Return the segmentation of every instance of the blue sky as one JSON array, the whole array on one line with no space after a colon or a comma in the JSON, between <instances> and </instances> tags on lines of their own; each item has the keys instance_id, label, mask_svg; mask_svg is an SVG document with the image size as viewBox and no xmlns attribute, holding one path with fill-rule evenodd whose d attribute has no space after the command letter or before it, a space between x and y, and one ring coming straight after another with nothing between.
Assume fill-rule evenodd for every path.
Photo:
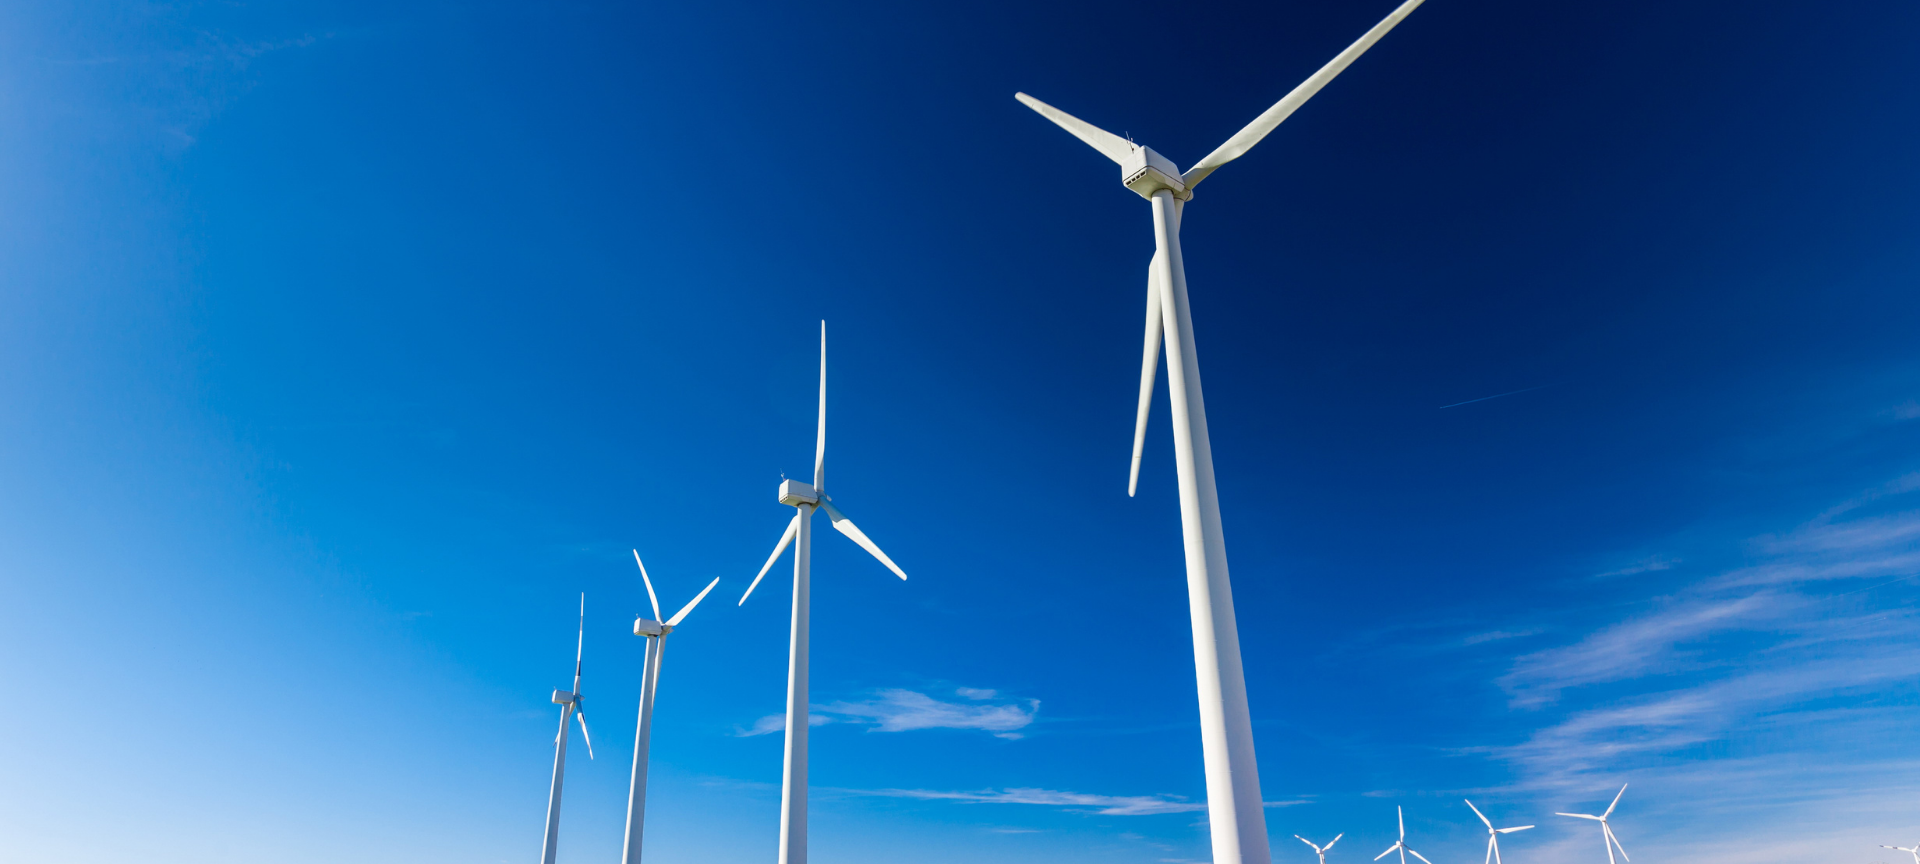
<instances>
[{"instance_id":1,"label":"blue sky","mask_svg":"<svg viewBox=\"0 0 1920 864\"><path fill-rule=\"evenodd\" d=\"M546 698L570 673L577 594L587 593L586 688L598 759L571 763L561 857L576 862L617 856L641 646L627 628L645 603L628 551L640 548L669 607L724 579L669 645L655 730L648 861L763 862L775 852L781 736L754 733L784 700L786 585L733 607L788 517L773 488L811 469L814 328L830 322L832 488L845 509L914 577L903 584L838 536L822 535L815 570L813 852L821 862L1204 862L1202 781L1164 391L1156 405L1138 499L1124 495L1150 220L1103 159L1012 100L1020 89L1190 164L1392 9L1345 1L1278 5L22 3L0 9L0 687L0 858L44 862L520 862L537 856L556 710ZM1290 834L1347 835L1328 860L1363 861L1391 842L1394 806L1406 806L1412 845L1441 864L1482 854L1466 797L1506 824L1540 824L1502 845L1510 862L1600 861L1597 832L1551 811L1591 812L1631 781L1615 820L1634 861L1891 861L1876 844L1918 841L1920 565L1920 217L1919 12L1909 3L1522 5L1431 0L1264 143L1208 181L1186 216L1185 247L1275 860L1311 861Z\"/></svg>"}]
</instances>

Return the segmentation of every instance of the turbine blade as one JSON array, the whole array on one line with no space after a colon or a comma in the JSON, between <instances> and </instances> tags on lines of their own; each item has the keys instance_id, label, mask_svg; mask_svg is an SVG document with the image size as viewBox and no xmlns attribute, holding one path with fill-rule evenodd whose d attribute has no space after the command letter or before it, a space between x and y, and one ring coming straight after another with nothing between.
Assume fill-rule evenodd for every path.
<instances>
[{"instance_id":1,"label":"turbine blade","mask_svg":"<svg viewBox=\"0 0 1920 864\"><path fill-rule=\"evenodd\" d=\"M669 627L677 626L708 593L716 586L720 579L717 577L692 600L678 611L665 625Z\"/></svg>"},{"instance_id":2,"label":"turbine blade","mask_svg":"<svg viewBox=\"0 0 1920 864\"><path fill-rule=\"evenodd\" d=\"M1299 835L1295 834L1295 838L1315 849L1316 853L1321 852L1321 847L1319 847Z\"/></svg>"},{"instance_id":3,"label":"turbine blade","mask_svg":"<svg viewBox=\"0 0 1920 864\"><path fill-rule=\"evenodd\" d=\"M1377 861L1400 848L1400 845L1396 843L1394 846L1390 847L1385 851L1376 856L1373 860Z\"/></svg>"},{"instance_id":4,"label":"turbine blade","mask_svg":"<svg viewBox=\"0 0 1920 864\"><path fill-rule=\"evenodd\" d=\"M774 563L786 549L796 536L799 525L800 516L796 514L786 528L775 549L741 598L737 605L742 605Z\"/></svg>"},{"instance_id":5,"label":"turbine blade","mask_svg":"<svg viewBox=\"0 0 1920 864\"><path fill-rule=\"evenodd\" d=\"M1406 851L1427 864L1433 864L1431 862L1415 850L1412 850L1409 846Z\"/></svg>"},{"instance_id":6,"label":"turbine blade","mask_svg":"<svg viewBox=\"0 0 1920 864\"><path fill-rule=\"evenodd\" d=\"M1553 815L1559 815L1569 817L1587 819L1597 821L1601 821L1601 817L1585 814L1578 814L1557 812Z\"/></svg>"},{"instance_id":7,"label":"turbine blade","mask_svg":"<svg viewBox=\"0 0 1920 864\"><path fill-rule=\"evenodd\" d=\"M826 419L826 340L825 323L824 319L821 323L821 334L818 409L818 423L816 445L816 458L813 482L816 492L824 493L824 458Z\"/></svg>"},{"instance_id":8,"label":"turbine blade","mask_svg":"<svg viewBox=\"0 0 1920 864\"><path fill-rule=\"evenodd\" d=\"M1472 804L1470 800L1462 799L1469 807L1491 831L1493 828L1489 820Z\"/></svg>"},{"instance_id":9,"label":"turbine blade","mask_svg":"<svg viewBox=\"0 0 1920 864\"><path fill-rule=\"evenodd\" d=\"M1219 167L1245 154L1363 53L1421 4L1424 0L1407 0L1403 4L1280 100L1211 153L1185 172L1182 178L1189 190Z\"/></svg>"},{"instance_id":10,"label":"turbine blade","mask_svg":"<svg viewBox=\"0 0 1920 864\"><path fill-rule=\"evenodd\" d=\"M1163 327L1158 286L1155 276L1161 253L1156 250L1148 272L1147 307L1139 394L1128 489L1129 498L1135 494L1157 370Z\"/></svg>"},{"instance_id":11,"label":"turbine blade","mask_svg":"<svg viewBox=\"0 0 1920 864\"><path fill-rule=\"evenodd\" d=\"M1502 834L1512 833L1533 828L1536 825L1525 825L1527 826L1508 827L1510 828L1497 829L1497 833Z\"/></svg>"},{"instance_id":12,"label":"turbine blade","mask_svg":"<svg viewBox=\"0 0 1920 864\"><path fill-rule=\"evenodd\" d=\"M584 593L582 593L580 603L580 614L576 656L576 692L583 652L584 634Z\"/></svg>"},{"instance_id":13,"label":"turbine blade","mask_svg":"<svg viewBox=\"0 0 1920 864\"><path fill-rule=\"evenodd\" d=\"M1134 147L1126 140L1021 92L1014 95L1016 99L1117 163L1122 164Z\"/></svg>"},{"instance_id":14,"label":"turbine blade","mask_svg":"<svg viewBox=\"0 0 1920 864\"><path fill-rule=\"evenodd\" d=\"M1494 864L1497 847L1497 836L1490 832L1489 840L1483 862L1483 864Z\"/></svg>"},{"instance_id":15,"label":"turbine blade","mask_svg":"<svg viewBox=\"0 0 1920 864\"><path fill-rule=\"evenodd\" d=\"M907 576L889 557L839 510L823 498L820 506L826 511L832 522L832 526L867 551L901 579L906 580Z\"/></svg>"},{"instance_id":16,"label":"turbine blade","mask_svg":"<svg viewBox=\"0 0 1920 864\"><path fill-rule=\"evenodd\" d=\"M1619 852L1622 859L1630 862L1630 859L1615 835L1611 831L1610 826L1603 825L1607 838Z\"/></svg>"},{"instance_id":17,"label":"turbine blade","mask_svg":"<svg viewBox=\"0 0 1920 864\"><path fill-rule=\"evenodd\" d=\"M1344 834L1343 832L1336 835L1336 837L1325 846L1321 851L1323 852L1332 848Z\"/></svg>"},{"instance_id":18,"label":"turbine blade","mask_svg":"<svg viewBox=\"0 0 1920 864\"><path fill-rule=\"evenodd\" d=\"M1403 843L1405 834L1404 823L1404 813L1402 807L1398 806L1396 808L1399 827L1399 839Z\"/></svg>"},{"instance_id":19,"label":"turbine blade","mask_svg":"<svg viewBox=\"0 0 1920 864\"><path fill-rule=\"evenodd\" d=\"M583 739L589 751L589 756L590 760L594 759L590 736L587 725L584 719L584 712L576 710L575 717L578 721L583 735Z\"/></svg>"},{"instance_id":20,"label":"turbine blade","mask_svg":"<svg viewBox=\"0 0 1920 864\"><path fill-rule=\"evenodd\" d=\"M643 581L651 604L655 622L660 620L660 611L655 592L636 548L633 552L637 564L643 577Z\"/></svg>"},{"instance_id":21,"label":"turbine blade","mask_svg":"<svg viewBox=\"0 0 1920 864\"><path fill-rule=\"evenodd\" d=\"M1601 815L1603 819L1611 815L1625 791L1627 784L1623 784L1621 789L1605 812Z\"/></svg>"}]
</instances>

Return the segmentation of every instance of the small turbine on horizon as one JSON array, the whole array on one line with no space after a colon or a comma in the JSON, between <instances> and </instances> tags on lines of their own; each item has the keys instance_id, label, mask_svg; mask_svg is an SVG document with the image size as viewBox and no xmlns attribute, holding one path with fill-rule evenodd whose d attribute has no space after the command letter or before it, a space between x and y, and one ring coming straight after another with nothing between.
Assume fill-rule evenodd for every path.
<instances>
[{"instance_id":1,"label":"small turbine on horizon","mask_svg":"<svg viewBox=\"0 0 1920 864\"><path fill-rule=\"evenodd\" d=\"M1502 834L1507 834L1530 829L1537 826L1531 825L1495 829L1488 818L1472 804L1470 800L1462 799L1467 804L1486 826L1489 832L1489 840L1486 861L1495 864L1502 864L1497 843L1497 837Z\"/></svg>"},{"instance_id":2,"label":"small turbine on horizon","mask_svg":"<svg viewBox=\"0 0 1920 864\"><path fill-rule=\"evenodd\" d=\"M1622 846L1612 831L1608 820L1624 793L1627 784L1623 784L1622 788L1608 808L1600 815L1565 813L1556 812L1555 815L1592 820L1601 823L1610 864L1617 864L1614 854L1615 849L1618 848L1620 860L1630 861Z\"/></svg>"},{"instance_id":3,"label":"small turbine on horizon","mask_svg":"<svg viewBox=\"0 0 1920 864\"><path fill-rule=\"evenodd\" d=\"M1405 842L1404 814L1403 809L1397 806L1396 808L1399 824L1399 838L1395 844L1372 859L1377 861L1396 850L1400 852L1400 864L1405 864L1406 855L1410 854L1427 864L1433 863L1416 851L1407 846Z\"/></svg>"},{"instance_id":4,"label":"small turbine on horizon","mask_svg":"<svg viewBox=\"0 0 1920 864\"><path fill-rule=\"evenodd\" d=\"M1302 842L1312 847L1318 856L1319 864L1326 864L1325 853L1335 845L1339 839L1344 836L1343 831L1323 847L1315 844L1300 835L1293 835Z\"/></svg>"},{"instance_id":5,"label":"small turbine on horizon","mask_svg":"<svg viewBox=\"0 0 1920 864\"><path fill-rule=\"evenodd\" d=\"M580 601L580 625L577 638L575 672L571 691L554 690L551 701L562 706L559 730L555 743L556 748L542 856L542 864L554 864L556 858L562 790L569 731L568 719L577 718L591 759L593 758L590 737L581 708L581 663L584 640L584 592Z\"/></svg>"},{"instance_id":6,"label":"small turbine on horizon","mask_svg":"<svg viewBox=\"0 0 1920 864\"><path fill-rule=\"evenodd\" d=\"M630 783L630 796L622 864L639 864L641 857L650 733L654 702L665 638L721 580L717 577L671 618L663 621L653 586L636 549L633 553L640 570L654 616L652 620L640 618L634 622L634 635L648 637L636 733L634 761Z\"/></svg>"},{"instance_id":7,"label":"small turbine on horizon","mask_svg":"<svg viewBox=\"0 0 1920 864\"><path fill-rule=\"evenodd\" d=\"M826 386L826 348L825 321L820 322L820 367L816 456L812 485L788 478L779 485L779 502L797 509L774 550L739 601L741 606L791 543L795 549L781 814L779 864L807 864L807 785L810 598L811 518L816 509L825 510L834 528L860 546L901 579L908 576L832 503L824 491L824 473Z\"/></svg>"},{"instance_id":8,"label":"small turbine on horizon","mask_svg":"<svg viewBox=\"0 0 1920 864\"><path fill-rule=\"evenodd\" d=\"M1910 853L1913 857L1916 864L1920 864L1920 843L1913 847L1904 847L1890 846L1882 844L1880 848L1885 848L1900 851L1905 851Z\"/></svg>"}]
</instances>

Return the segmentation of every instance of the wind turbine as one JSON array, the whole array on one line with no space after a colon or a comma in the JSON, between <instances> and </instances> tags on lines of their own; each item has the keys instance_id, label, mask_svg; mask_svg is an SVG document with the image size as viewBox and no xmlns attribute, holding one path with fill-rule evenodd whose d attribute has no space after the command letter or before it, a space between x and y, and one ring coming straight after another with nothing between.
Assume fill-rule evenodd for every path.
<instances>
[{"instance_id":1,"label":"wind turbine","mask_svg":"<svg viewBox=\"0 0 1920 864\"><path fill-rule=\"evenodd\" d=\"M1402 808L1396 807L1399 823L1399 837L1395 844L1372 859L1377 861L1389 854L1399 850L1401 864L1405 864L1406 855L1410 854L1427 864L1432 863L1419 853L1406 845L1405 840L1404 815Z\"/></svg>"},{"instance_id":2,"label":"wind turbine","mask_svg":"<svg viewBox=\"0 0 1920 864\"><path fill-rule=\"evenodd\" d=\"M1302 842L1312 847L1318 856L1319 864L1325 864L1325 855L1326 851L1330 850L1345 833L1341 832L1331 841L1323 847L1315 844L1300 835L1293 835Z\"/></svg>"},{"instance_id":3,"label":"wind turbine","mask_svg":"<svg viewBox=\"0 0 1920 864\"><path fill-rule=\"evenodd\" d=\"M1179 235L1183 209L1197 183L1249 150L1424 1L1409 0L1185 173L1162 154L1106 131L1020 92L1014 97L1120 165L1122 185L1151 202L1156 250L1149 267L1143 358L1128 495L1135 491L1162 335L1168 340L1166 355L1201 722L1213 861L1217 864L1266 864L1270 857L1199 372Z\"/></svg>"},{"instance_id":4,"label":"wind turbine","mask_svg":"<svg viewBox=\"0 0 1920 864\"><path fill-rule=\"evenodd\" d=\"M1593 820L1601 823L1603 834L1603 841L1606 846L1610 864L1616 864L1613 850L1618 849L1620 860L1630 860L1612 831L1608 820L1624 793L1627 784L1623 784L1622 788L1605 812L1598 816L1586 814L1562 813L1556 812L1556 815Z\"/></svg>"},{"instance_id":5,"label":"wind turbine","mask_svg":"<svg viewBox=\"0 0 1920 864\"><path fill-rule=\"evenodd\" d=\"M1898 851L1907 851L1913 856L1916 864L1920 864L1920 843L1913 847L1903 847L1889 846L1883 844L1880 848L1892 849Z\"/></svg>"},{"instance_id":6,"label":"wind turbine","mask_svg":"<svg viewBox=\"0 0 1920 864\"><path fill-rule=\"evenodd\" d=\"M1536 826L1532 825L1495 829L1488 818L1472 804L1470 800L1462 799L1487 827L1489 831L1489 842L1486 860L1495 864L1501 864L1497 842L1497 837L1502 834L1507 834L1529 829Z\"/></svg>"},{"instance_id":7,"label":"wind turbine","mask_svg":"<svg viewBox=\"0 0 1920 864\"><path fill-rule=\"evenodd\" d=\"M649 744L653 708L665 638L720 581L717 577L671 618L663 622L653 586L636 549L633 553L640 570L654 616L652 620L641 618L635 620L634 635L648 638L635 742L635 752L630 785L630 796L622 864L638 864L641 859Z\"/></svg>"},{"instance_id":8,"label":"wind turbine","mask_svg":"<svg viewBox=\"0 0 1920 864\"><path fill-rule=\"evenodd\" d=\"M826 364L825 321L821 322L819 405L813 484L788 479L779 484L778 501L797 510L775 548L737 605L741 606L791 542L795 549L780 837L779 864L802 864L806 862L809 611L809 580L812 515L816 509L824 509L834 526L904 581L908 576L833 504L824 491Z\"/></svg>"},{"instance_id":9,"label":"wind turbine","mask_svg":"<svg viewBox=\"0 0 1920 864\"><path fill-rule=\"evenodd\" d=\"M559 730L556 740L556 749L542 855L542 864L554 864L556 855L563 781L569 733L568 719L577 718L589 751L589 758L593 759L590 737L581 709L582 696L580 687L581 661L584 638L584 593L580 602L580 625L576 649L576 667L571 691L554 690L551 701L562 706Z\"/></svg>"}]
</instances>

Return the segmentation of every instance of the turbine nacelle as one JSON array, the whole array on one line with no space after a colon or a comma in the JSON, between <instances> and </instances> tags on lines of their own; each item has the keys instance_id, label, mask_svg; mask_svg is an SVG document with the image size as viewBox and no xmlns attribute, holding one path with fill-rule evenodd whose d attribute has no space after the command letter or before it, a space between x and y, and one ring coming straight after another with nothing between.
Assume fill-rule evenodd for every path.
<instances>
[{"instance_id":1,"label":"turbine nacelle","mask_svg":"<svg viewBox=\"0 0 1920 864\"><path fill-rule=\"evenodd\" d=\"M781 504L789 506L812 505L818 505L821 499L821 495L812 484L790 479L782 482L779 487L778 499Z\"/></svg>"},{"instance_id":2,"label":"turbine nacelle","mask_svg":"<svg viewBox=\"0 0 1920 864\"><path fill-rule=\"evenodd\" d=\"M634 621L633 632L636 636L656 637L665 635L670 632L671 628L664 625L660 622L643 618L639 618Z\"/></svg>"},{"instance_id":3,"label":"turbine nacelle","mask_svg":"<svg viewBox=\"0 0 1920 864\"><path fill-rule=\"evenodd\" d=\"M1120 162L1123 185L1146 199L1151 199L1156 192L1163 188L1171 191L1175 200L1191 200L1192 194L1175 163L1148 147L1135 144L1132 149Z\"/></svg>"},{"instance_id":4,"label":"turbine nacelle","mask_svg":"<svg viewBox=\"0 0 1920 864\"><path fill-rule=\"evenodd\" d=\"M558 704L565 705L575 703L578 699L578 695L569 691L555 690L552 695L551 700L554 704Z\"/></svg>"}]
</instances>

